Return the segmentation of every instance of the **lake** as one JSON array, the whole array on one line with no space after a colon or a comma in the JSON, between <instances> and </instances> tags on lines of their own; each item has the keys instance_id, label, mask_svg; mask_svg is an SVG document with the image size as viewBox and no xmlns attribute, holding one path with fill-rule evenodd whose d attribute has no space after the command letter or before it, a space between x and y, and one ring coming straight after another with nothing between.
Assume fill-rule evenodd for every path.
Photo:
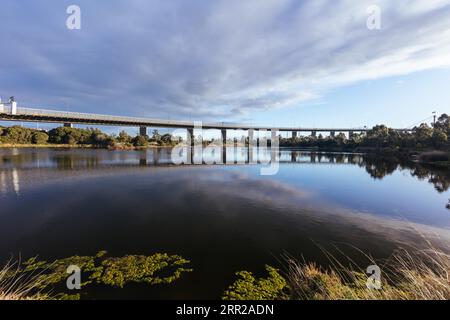
<instances>
[{"instance_id":1,"label":"lake","mask_svg":"<svg viewBox=\"0 0 450 320\"><path fill-rule=\"evenodd\" d=\"M326 253L336 255L343 254L364 269L369 263L363 254L379 259L388 258L397 247L425 248L428 241L445 251L450 241L450 210L446 208L450 197L450 173L394 160L383 160L358 154L323 153L283 149L276 155L280 162L278 174L262 176L259 171L264 164L245 164L246 148L227 148L227 159L244 160L237 164L172 165L169 148L151 149L143 151L118 151L86 149L0 149L0 260L5 263L11 256L34 257L50 260L76 255L92 255L104 249L112 256L164 252L180 255L190 260L193 270L171 285L129 285L122 289L99 287L89 292L89 298L190 299L217 299L236 278L235 272L245 269L264 276L264 265L268 264L283 269L287 255L326 266L331 262ZM268 150L254 151L261 158L267 157ZM194 150L194 157L199 157L198 150Z\"/></svg>"}]
</instances>

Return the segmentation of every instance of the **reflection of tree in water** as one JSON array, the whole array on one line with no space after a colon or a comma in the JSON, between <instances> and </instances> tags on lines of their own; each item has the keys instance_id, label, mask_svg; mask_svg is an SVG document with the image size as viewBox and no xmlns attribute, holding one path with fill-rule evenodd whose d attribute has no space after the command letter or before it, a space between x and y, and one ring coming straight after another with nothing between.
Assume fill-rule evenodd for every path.
<instances>
[{"instance_id":1,"label":"reflection of tree in water","mask_svg":"<svg viewBox=\"0 0 450 320\"><path fill-rule=\"evenodd\" d=\"M397 168L406 169L410 170L411 175L421 180L426 180L430 183L433 184L436 190L441 193L450 189L450 171L429 167L425 167L415 163L394 158L390 159L385 159L368 157L364 157L361 166L365 166L366 171L375 179L381 179L388 175L392 174Z\"/></svg>"},{"instance_id":2,"label":"reflection of tree in water","mask_svg":"<svg viewBox=\"0 0 450 320\"><path fill-rule=\"evenodd\" d=\"M376 156L348 154L325 154L325 158L331 163L346 163L355 164L365 169L370 176L375 179L383 179L385 176L390 175L398 169L409 170L411 175L412 176L420 180L427 180L440 193L447 192L450 188L450 171L433 167L425 166L404 159L400 159L395 157L383 158ZM450 198L445 207L450 210ZM318 154L319 163L323 155L322 154Z\"/></svg>"},{"instance_id":3,"label":"reflection of tree in water","mask_svg":"<svg viewBox=\"0 0 450 320\"><path fill-rule=\"evenodd\" d=\"M450 187L450 174L447 170L443 170L431 169L418 166L411 169L411 175L420 179L423 180L427 179L429 183L433 184L436 190L440 193L447 191Z\"/></svg>"},{"instance_id":4,"label":"reflection of tree in water","mask_svg":"<svg viewBox=\"0 0 450 320\"><path fill-rule=\"evenodd\" d=\"M366 172L373 178L376 179L382 179L387 175L389 175L393 173L398 167L399 163L394 161L390 161L384 160L377 158L364 158L363 162L360 165L365 167Z\"/></svg>"}]
</instances>

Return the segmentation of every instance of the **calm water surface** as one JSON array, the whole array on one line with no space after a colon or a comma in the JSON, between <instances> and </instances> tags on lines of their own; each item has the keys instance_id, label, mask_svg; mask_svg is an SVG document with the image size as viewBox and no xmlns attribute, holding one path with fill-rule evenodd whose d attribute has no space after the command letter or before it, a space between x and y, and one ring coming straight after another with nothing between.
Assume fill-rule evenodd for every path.
<instances>
[{"instance_id":1,"label":"calm water surface","mask_svg":"<svg viewBox=\"0 0 450 320\"><path fill-rule=\"evenodd\" d=\"M446 208L449 198L450 172L438 171L392 161L381 161L354 154L323 154L285 149L277 155L281 162L278 174L271 176L260 176L261 164L195 165L170 165L170 149L138 151L27 149L0 149L0 261L6 261L11 255L34 256L49 260L75 255L93 255L99 250L106 250L113 256L162 252L181 255L191 260L194 272L185 275L173 285L150 287L142 285L131 285L123 289L100 288L91 294L95 298L217 298L235 278L235 271L248 270L260 275L266 263L283 268L283 253L325 265L329 263L321 249L333 252L337 246L364 268L367 262L353 247L377 258L387 258L397 246L422 247L425 238L445 249L450 241L450 210ZM227 156L238 160L246 156L245 148L235 153L230 149Z\"/></svg>"}]
</instances>

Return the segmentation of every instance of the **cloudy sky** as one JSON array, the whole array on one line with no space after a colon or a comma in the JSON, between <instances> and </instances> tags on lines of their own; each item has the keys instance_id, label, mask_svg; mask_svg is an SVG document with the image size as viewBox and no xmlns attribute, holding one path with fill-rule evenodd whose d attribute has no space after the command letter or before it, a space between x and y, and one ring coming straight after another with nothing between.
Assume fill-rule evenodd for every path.
<instances>
[{"instance_id":1,"label":"cloudy sky","mask_svg":"<svg viewBox=\"0 0 450 320\"><path fill-rule=\"evenodd\" d=\"M177 119L192 119L248 122L274 125L335 126L358 126L382 123L399 127L407 126L429 116L432 111L450 112L450 0L353 0L304 0L116 0L77 0L65 1L43 0L1 0L2 21L0 31L2 46L0 53L0 97L15 95L20 105L64 110ZM66 28L67 6L75 4L81 8L81 30L70 30ZM375 3L381 10L381 30L369 30L366 24L369 14L366 9Z\"/></svg>"}]
</instances>

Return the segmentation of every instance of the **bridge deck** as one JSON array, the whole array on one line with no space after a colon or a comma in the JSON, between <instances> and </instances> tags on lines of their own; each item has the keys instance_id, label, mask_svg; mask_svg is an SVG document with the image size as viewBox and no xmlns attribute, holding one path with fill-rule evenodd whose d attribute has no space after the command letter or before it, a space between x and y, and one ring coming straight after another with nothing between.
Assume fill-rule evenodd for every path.
<instances>
[{"instance_id":1,"label":"bridge deck","mask_svg":"<svg viewBox=\"0 0 450 320\"><path fill-rule=\"evenodd\" d=\"M130 117L96 114L72 112L18 107L16 114L11 114L11 107L4 104L0 106L0 120L59 123L87 124L94 125L129 126L167 128L196 128L200 126L204 129L228 129L247 130L251 129L258 130L267 130L276 129L279 131L316 132L364 132L370 130L366 128L315 128L293 127L279 127L261 126L223 122L202 122L155 119L149 118ZM410 131L410 129L395 129L399 131Z\"/></svg>"}]
</instances>

